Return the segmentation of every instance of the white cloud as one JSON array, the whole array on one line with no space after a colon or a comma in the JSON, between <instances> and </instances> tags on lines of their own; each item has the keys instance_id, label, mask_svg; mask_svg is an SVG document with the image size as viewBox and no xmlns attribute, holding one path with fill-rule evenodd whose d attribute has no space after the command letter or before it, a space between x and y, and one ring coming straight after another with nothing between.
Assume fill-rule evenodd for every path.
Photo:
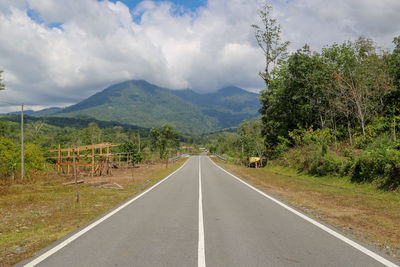
<instances>
[{"instance_id":1,"label":"white cloud","mask_svg":"<svg viewBox=\"0 0 400 267\"><path fill-rule=\"evenodd\" d=\"M0 69L4 70L4 78L8 90L0 92L0 98L15 103L24 102L39 106L56 106L69 104L81 100L113 83L131 79L144 79L161 86L177 89L190 88L200 91L211 91L224 86L235 85L250 89L262 88L263 84L257 73L263 69L263 57L255 42L250 25L257 21L257 9L262 0L209 0L206 6L194 10L188 10L168 2L143 1L134 10L130 10L123 3L91 0L69 1L45 0L1 0L0 5ZM381 46L390 47L393 37L400 34L400 2L396 0L351 0L325 1L321 0L281 1L276 0L274 4L276 13L283 29L284 37L292 42L291 50L299 48L307 42L316 50L327 44L356 38L360 35L372 36ZM59 27L51 27L55 22Z\"/></svg>"}]
</instances>

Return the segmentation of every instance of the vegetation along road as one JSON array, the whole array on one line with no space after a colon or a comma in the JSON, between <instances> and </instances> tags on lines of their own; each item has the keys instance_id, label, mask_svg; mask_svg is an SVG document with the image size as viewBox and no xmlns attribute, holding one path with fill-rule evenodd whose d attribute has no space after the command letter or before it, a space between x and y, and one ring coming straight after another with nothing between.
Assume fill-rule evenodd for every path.
<instances>
[{"instance_id":1,"label":"vegetation along road","mask_svg":"<svg viewBox=\"0 0 400 267\"><path fill-rule=\"evenodd\" d=\"M130 200L99 219L45 249L35 259L19 264L46 266L109 266L113 265L134 266L303 266L397 266L391 261L363 245L349 239L247 184L229 173L204 156L192 156L181 168L140 195Z\"/></svg>"}]
</instances>

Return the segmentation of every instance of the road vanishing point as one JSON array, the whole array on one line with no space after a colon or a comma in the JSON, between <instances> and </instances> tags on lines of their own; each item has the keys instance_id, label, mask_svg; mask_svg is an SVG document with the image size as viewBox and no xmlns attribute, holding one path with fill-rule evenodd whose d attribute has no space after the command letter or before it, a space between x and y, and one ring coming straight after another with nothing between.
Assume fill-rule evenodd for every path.
<instances>
[{"instance_id":1,"label":"road vanishing point","mask_svg":"<svg viewBox=\"0 0 400 267\"><path fill-rule=\"evenodd\" d=\"M211 266L397 266L393 261L380 253L345 236L305 215L246 183L218 166L206 156L191 156L182 167L150 188L99 218L65 237L38 253L37 257L18 264L28 266L146 266Z\"/></svg>"}]
</instances>

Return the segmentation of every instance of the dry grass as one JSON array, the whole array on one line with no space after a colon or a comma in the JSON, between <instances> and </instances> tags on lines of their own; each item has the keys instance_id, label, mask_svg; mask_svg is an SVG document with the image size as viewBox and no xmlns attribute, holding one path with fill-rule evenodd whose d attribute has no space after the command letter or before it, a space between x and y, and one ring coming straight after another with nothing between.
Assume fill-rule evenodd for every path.
<instances>
[{"instance_id":1,"label":"dry grass","mask_svg":"<svg viewBox=\"0 0 400 267\"><path fill-rule=\"evenodd\" d=\"M336 228L340 231L375 247L388 255L400 260L400 194L395 192L385 192L379 191L369 184L352 184L347 178L327 177L313 177L299 174L293 170L276 166L259 169L254 169L236 165L218 162L226 169L249 183L290 204L305 213Z\"/></svg>"},{"instance_id":2,"label":"dry grass","mask_svg":"<svg viewBox=\"0 0 400 267\"><path fill-rule=\"evenodd\" d=\"M79 192L80 202L76 203L74 185L65 186L61 185L68 179L60 177L44 177L23 185L15 184L0 185L0 266L9 266L29 257L34 253L107 211L113 207L154 184L183 164L185 158L166 168L165 164L143 165L139 168L124 170L115 170L112 177L103 177L84 180L91 183L79 184ZM124 189L119 189L112 183L118 183ZM116 189L104 188L100 186L112 187Z\"/></svg>"}]
</instances>

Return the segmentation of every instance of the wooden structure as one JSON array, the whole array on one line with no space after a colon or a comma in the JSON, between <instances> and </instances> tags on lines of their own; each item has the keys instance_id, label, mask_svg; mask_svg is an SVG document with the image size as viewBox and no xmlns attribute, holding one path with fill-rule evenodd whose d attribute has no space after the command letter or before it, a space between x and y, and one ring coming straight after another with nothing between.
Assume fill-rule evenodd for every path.
<instances>
[{"instance_id":1,"label":"wooden structure","mask_svg":"<svg viewBox=\"0 0 400 267\"><path fill-rule=\"evenodd\" d=\"M112 155L110 152L110 147L118 146L121 144L105 143L95 144L83 146L74 146L66 148L61 148L60 143L57 150L49 150L49 152L58 152L57 161L57 169L59 173L62 171L67 175L71 175L71 166L76 169L79 174L81 165L84 168L89 168L92 177L96 175L100 176L104 174L111 174L112 160ZM62 168L66 165L66 169ZM106 151L103 154L103 149ZM74 157L76 160L72 161Z\"/></svg>"}]
</instances>

